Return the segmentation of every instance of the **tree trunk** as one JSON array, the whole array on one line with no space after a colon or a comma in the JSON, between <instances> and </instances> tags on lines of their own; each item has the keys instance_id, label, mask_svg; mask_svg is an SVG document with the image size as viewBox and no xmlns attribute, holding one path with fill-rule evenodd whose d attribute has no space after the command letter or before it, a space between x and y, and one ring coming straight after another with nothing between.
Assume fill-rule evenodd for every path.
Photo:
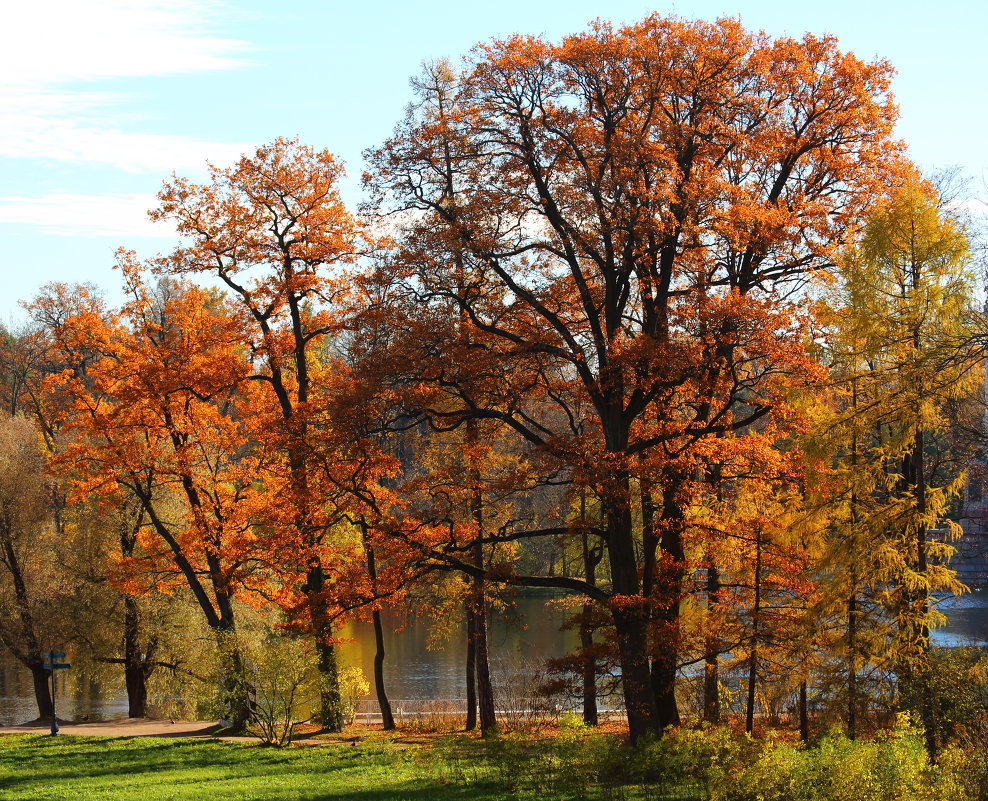
<instances>
[{"instance_id":1,"label":"tree trunk","mask_svg":"<svg viewBox=\"0 0 988 801\"><path fill-rule=\"evenodd\" d=\"M647 655L647 613L640 605L630 606L617 606L612 609L622 674L622 686L631 742L635 745L646 734L655 734L660 731Z\"/></svg>"},{"instance_id":2,"label":"tree trunk","mask_svg":"<svg viewBox=\"0 0 988 801\"><path fill-rule=\"evenodd\" d=\"M645 734L661 732L649 663L648 630L649 617L648 602L643 596L638 570L630 510L627 503L605 497L601 498L604 504L608 538L608 558L615 601L611 606L622 676L622 686L631 742L635 745ZM628 475L617 471L613 478L622 497L630 497Z\"/></svg>"},{"instance_id":3,"label":"tree trunk","mask_svg":"<svg viewBox=\"0 0 988 801\"><path fill-rule=\"evenodd\" d=\"M675 660L678 650L670 653L668 648L664 648L652 661L651 678L660 730L681 724L676 695L677 665ZM677 607L676 611L677 619L679 611Z\"/></svg>"},{"instance_id":4,"label":"tree trunk","mask_svg":"<svg viewBox=\"0 0 988 801\"><path fill-rule=\"evenodd\" d=\"M211 579L219 615L215 630L222 665L221 686L224 701L228 709L233 732L245 731L253 709L253 687L247 676L241 646L236 632L235 611L231 596L221 578L222 574L214 556L209 556Z\"/></svg>"},{"instance_id":5,"label":"tree trunk","mask_svg":"<svg viewBox=\"0 0 988 801\"><path fill-rule=\"evenodd\" d=\"M142 628L141 608L136 596L124 592L124 683L127 688L127 716L134 718L147 718L147 681L152 671L155 646L153 641L148 643L146 650L142 653L141 641L143 633ZM133 518L126 513L131 504L124 504L119 521L120 547L120 555L127 559L133 556L137 546L137 535L144 523L145 514L143 505L139 506Z\"/></svg>"},{"instance_id":6,"label":"tree trunk","mask_svg":"<svg viewBox=\"0 0 988 801\"><path fill-rule=\"evenodd\" d=\"M481 734L485 737L496 729L495 709L490 671L487 629L487 619L484 575L480 574L473 577L471 599L473 611L477 698ZM475 420L468 420L466 430L466 441L469 453L471 481L473 485L470 503L470 512L474 527L474 541L472 547L473 563L482 570L486 568L483 540L484 522L484 504L479 467L473 463L473 446L478 436Z\"/></svg>"},{"instance_id":7,"label":"tree trunk","mask_svg":"<svg viewBox=\"0 0 988 801\"><path fill-rule=\"evenodd\" d=\"M936 761L939 754L936 704L930 685L929 583L924 581L916 599L918 616L920 620L919 642L921 650L921 662L918 673L919 677L920 714L925 731L925 745L931 761ZM911 452L905 455L911 469L904 470L904 474L911 483L915 499L918 522L916 536L916 571L925 580L928 572L927 553L927 493L925 469L925 431L920 419L920 408L913 411L918 417ZM918 294L921 287L922 273L921 263L916 257L914 239L911 243L911 269L912 289ZM922 353L923 340L919 322L912 329L912 342L915 354ZM916 387L917 397L922 399L924 394L923 382L919 381Z\"/></svg>"},{"instance_id":8,"label":"tree trunk","mask_svg":"<svg viewBox=\"0 0 988 801\"><path fill-rule=\"evenodd\" d=\"M683 513L678 495L681 476L672 475L663 489L662 519L660 544L663 556L657 567L658 576L651 603L658 609L656 615L661 628L661 636L656 637L652 657L652 683L655 696L659 728L681 725L676 695L679 646L679 627L685 558L682 540Z\"/></svg>"},{"instance_id":9,"label":"tree trunk","mask_svg":"<svg viewBox=\"0 0 988 801\"><path fill-rule=\"evenodd\" d=\"M375 689L382 716L383 730L392 730L396 728L391 706L387 694L384 679L384 667L385 651L383 627L380 610L374 610L372 614L375 636L376 648L374 660L374 667Z\"/></svg>"},{"instance_id":10,"label":"tree trunk","mask_svg":"<svg viewBox=\"0 0 988 801\"><path fill-rule=\"evenodd\" d=\"M848 658L848 737L852 740L856 738L857 730L858 688L856 665L857 637L857 592L852 592L847 604Z\"/></svg>"},{"instance_id":11,"label":"tree trunk","mask_svg":"<svg viewBox=\"0 0 988 801\"><path fill-rule=\"evenodd\" d=\"M132 718L143 718L147 716L147 688L146 683L151 671L152 654L153 646L149 646L148 653L142 655L141 640L141 617L139 604L137 598L129 593L124 593L124 665L125 683L128 699L128 716ZM123 512L119 521L119 539L121 555L126 559L132 557L137 545L137 535L144 522L145 512L141 506L132 521Z\"/></svg>"},{"instance_id":12,"label":"tree trunk","mask_svg":"<svg viewBox=\"0 0 988 801\"><path fill-rule=\"evenodd\" d=\"M343 730L345 723L342 707L342 700L339 682L338 663L335 645L320 639L316 644L317 658L317 665L320 676L320 719L324 730L330 732L339 732ZM327 624L323 630L323 636L332 636L332 627Z\"/></svg>"},{"instance_id":13,"label":"tree trunk","mask_svg":"<svg viewBox=\"0 0 988 801\"><path fill-rule=\"evenodd\" d=\"M147 716L147 693L146 680L147 676L146 663L141 653L140 640L140 612L137 599L127 593L124 597L124 664L125 682L128 699L128 716L132 718L143 718Z\"/></svg>"},{"instance_id":14,"label":"tree trunk","mask_svg":"<svg viewBox=\"0 0 988 801\"><path fill-rule=\"evenodd\" d=\"M798 705L800 738L803 743L807 744L809 740L808 699L807 682L803 680L799 687L799 701Z\"/></svg>"},{"instance_id":15,"label":"tree trunk","mask_svg":"<svg viewBox=\"0 0 988 801\"><path fill-rule=\"evenodd\" d=\"M929 597L928 584L924 584L923 588L919 591L920 640L922 651L922 660L919 671L920 683L920 712L925 732L925 745L930 758L935 761L939 755L939 741L937 729L938 724L936 704L931 687L931 659L929 617ZM914 461L917 509L922 522L926 516L926 502L924 433L922 427L916 431L916 439ZM917 528L916 541L917 572L925 578L928 572L927 551L927 527L924 520Z\"/></svg>"},{"instance_id":16,"label":"tree trunk","mask_svg":"<svg viewBox=\"0 0 988 801\"><path fill-rule=\"evenodd\" d=\"M746 705L746 714L745 731L750 735L753 731L753 724L757 674L758 645L760 634L761 588L762 539L760 530L757 531L755 543L754 588L754 602L752 612L752 629Z\"/></svg>"},{"instance_id":17,"label":"tree trunk","mask_svg":"<svg viewBox=\"0 0 988 801\"><path fill-rule=\"evenodd\" d=\"M38 709L38 717L42 719L50 719L53 711L53 705L51 696L49 683L50 677L50 671L46 670L41 662L37 662L28 666L31 671L36 702Z\"/></svg>"},{"instance_id":18,"label":"tree trunk","mask_svg":"<svg viewBox=\"0 0 988 801\"><path fill-rule=\"evenodd\" d=\"M593 604L585 603L582 608L582 613L580 625L580 638L583 655L582 664L582 690L583 706L582 717L585 725L594 726L598 725L598 715L596 682L597 664L593 654L593 630L590 623L590 617L593 612Z\"/></svg>"},{"instance_id":19,"label":"tree trunk","mask_svg":"<svg viewBox=\"0 0 988 801\"><path fill-rule=\"evenodd\" d=\"M216 639L221 659L221 673L220 680L222 699L229 715L230 727L233 732L245 731L250 720L253 702L251 686L247 679L242 652L234 628L231 626L215 630Z\"/></svg>"},{"instance_id":20,"label":"tree trunk","mask_svg":"<svg viewBox=\"0 0 988 801\"><path fill-rule=\"evenodd\" d=\"M703 703L703 719L710 723L716 724L720 722L719 683L719 658L720 644L718 638L708 633L705 644ZM718 569L712 563L708 565L706 587L709 619L711 610L720 603L720 579Z\"/></svg>"},{"instance_id":21,"label":"tree trunk","mask_svg":"<svg viewBox=\"0 0 988 801\"><path fill-rule=\"evenodd\" d=\"M385 651L383 625L380 610L375 608L372 613L372 618L375 636L374 678L376 695L381 712L383 730L395 730L395 723L384 680L384 669ZM367 544L367 533L366 526L361 523L361 529L363 534L367 561L368 574L371 581L371 587L374 594L378 596L378 589L376 563L374 550Z\"/></svg>"},{"instance_id":22,"label":"tree trunk","mask_svg":"<svg viewBox=\"0 0 988 801\"><path fill-rule=\"evenodd\" d=\"M312 633L314 637L320 683L320 723L327 732L338 732L343 730L344 724L336 648L333 642L333 629L327 604L323 593L325 582L324 572L319 558L312 558L307 573L307 589Z\"/></svg>"},{"instance_id":23,"label":"tree trunk","mask_svg":"<svg viewBox=\"0 0 988 801\"><path fill-rule=\"evenodd\" d=\"M857 601L858 578L853 564L851 570L851 593L848 600L847 613L848 655L848 738L855 740L857 732L858 691L857 672L857 626L858 622ZM858 532L858 501L856 487L852 486L849 511L852 534L852 542L857 542ZM856 481L859 460L857 430L852 432L852 469ZM852 383L852 407L856 412L858 404L857 383L855 379Z\"/></svg>"},{"instance_id":24,"label":"tree trunk","mask_svg":"<svg viewBox=\"0 0 988 801\"><path fill-rule=\"evenodd\" d=\"M472 604L468 601L465 612L466 618L466 698L467 712L465 730L470 731L475 730L477 723L476 669L476 656L475 615Z\"/></svg>"},{"instance_id":25,"label":"tree trunk","mask_svg":"<svg viewBox=\"0 0 988 801\"><path fill-rule=\"evenodd\" d=\"M745 728L746 733L751 735L753 731L753 724L757 677L757 643L753 640L750 652L746 699Z\"/></svg>"},{"instance_id":26,"label":"tree trunk","mask_svg":"<svg viewBox=\"0 0 988 801\"><path fill-rule=\"evenodd\" d=\"M703 720L717 725L720 721L720 706L719 657L722 646L716 631L717 622L715 612L721 601L720 595L721 587L720 575L715 562L714 548L710 547L707 554L708 562L706 580L707 614L707 634L705 640L705 646L703 700ZM722 464L714 463L707 469L707 479L719 504L723 502Z\"/></svg>"},{"instance_id":27,"label":"tree trunk","mask_svg":"<svg viewBox=\"0 0 988 801\"><path fill-rule=\"evenodd\" d=\"M583 721L585 725L594 726L598 724L597 690L596 685L597 664L593 651L593 635L592 616L595 606L588 602L583 604L579 631L580 635L581 649L583 654L582 669ZM597 563L591 550L587 531L582 531L581 535L584 569L584 579L591 587L596 585L595 567ZM581 522L586 523L586 500L585 493L581 493Z\"/></svg>"},{"instance_id":28,"label":"tree trunk","mask_svg":"<svg viewBox=\"0 0 988 801\"><path fill-rule=\"evenodd\" d=\"M936 707L930 687L930 643L929 614L929 593L925 582L923 587L914 593L906 593L910 610L907 635L918 647L920 657L913 670L918 698L919 711L925 734L925 745L931 760L936 760L939 754ZM903 460L903 474L914 496L919 523L916 530L914 556L917 574L925 578L928 571L927 551L926 498L924 452L924 431L920 426L915 432L913 444Z\"/></svg>"},{"instance_id":29,"label":"tree trunk","mask_svg":"<svg viewBox=\"0 0 988 801\"><path fill-rule=\"evenodd\" d=\"M474 578L474 608L477 696L481 733L485 736L496 729L496 724L493 691L490 673L487 628L486 604L483 578L479 576ZM483 565L482 543L477 542L474 554L478 564Z\"/></svg>"}]
</instances>

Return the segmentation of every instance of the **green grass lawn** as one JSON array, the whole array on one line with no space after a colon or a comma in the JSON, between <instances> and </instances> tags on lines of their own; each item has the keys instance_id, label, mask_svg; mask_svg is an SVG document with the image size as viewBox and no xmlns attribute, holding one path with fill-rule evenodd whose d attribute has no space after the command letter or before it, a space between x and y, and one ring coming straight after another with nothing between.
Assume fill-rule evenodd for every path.
<instances>
[{"instance_id":1,"label":"green grass lawn","mask_svg":"<svg viewBox=\"0 0 988 801\"><path fill-rule=\"evenodd\" d=\"M189 739L139 738L104 738L73 736L0 735L0 800L41 801L95 799L102 801L164 801L168 799L274 801L357 798L363 799L441 801L460 799L502 799L512 797L508 791L488 783L446 781L423 761L423 749L401 749L385 744L338 745L321 747L263 748L256 745Z\"/></svg>"}]
</instances>

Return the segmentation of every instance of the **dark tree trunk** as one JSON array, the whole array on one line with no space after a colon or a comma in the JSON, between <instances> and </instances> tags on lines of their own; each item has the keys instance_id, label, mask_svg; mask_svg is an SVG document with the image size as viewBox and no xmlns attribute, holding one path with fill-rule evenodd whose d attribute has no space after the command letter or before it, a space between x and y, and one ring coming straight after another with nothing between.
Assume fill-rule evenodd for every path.
<instances>
[{"instance_id":1,"label":"dark tree trunk","mask_svg":"<svg viewBox=\"0 0 988 801\"><path fill-rule=\"evenodd\" d=\"M936 703L930 686L931 665L930 660L929 599L928 583L924 583L915 600L920 623L919 642L921 650L921 662L918 669L920 714L925 731L925 745L931 761L936 761L939 755L938 726ZM915 498L918 523L916 535L916 571L923 578L927 578L928 568L927 541L928 533L925 520L927 509L927 494L925 464L925 429L920 425L916 429L912 446L905 458L906 464L903 474L910 483ZM912 289L918 293L921 287L922 275L920 262L914 256L911 266ZM915 354L921 353L923 345L920 327L917 323L912 330L912 342ZM916 388L918 397L922 399L924 389L921 381Z\"/></svg>"},{"instance_id":2,"label":"dark tree trunk","mask_svg":"<svg viewBox=\"0 0 988 801\"><path fill-rule=\"evenodd\" d=\"M380 610L374 610L372 614L375 636L376 648L374 660L374 668L375 688L382 717L383 730L392 730L396 727L390 702L387 695L384 678L384 667L385 651L383 627Z\"/></svg>"},{"instance_id":3,"label":"dark tree trunk","mask_svg":"<svg viewBox=\"0 0 988 801\"><path fill-rule=\"evenodd\" d=\"M50 719L53 712L53 705L51 696L49 683L50 679L50 672L44 668L41 662L29 666L31 671L34 690L38 711L38 717L42 719Z\"/></svg>"},{"instance_id":4,"label":"dark tree trunk","mask_svg":"<svg viewBox=\"0 0 988 801\"><path fill-rule=\"evenodd\" d=\"M593 631L590 620L594 608L592 604L586 602L582 608L582 614L580 626L580 638L583 655L582 666L582 689L583 707L582 716L584 724L595 727L598 723L598 715L596 682L597 664L593 654Z\"/></svg>"},{"instance_id":5,"label":"dark tree trunk","mask_svg":"<svg viewBox=\"0 0 988 801\"><path fill-rule=\"evenodd\" d=\"M318 559L313 559L310 563L307 573L308 598L312 633L314 637L317 657L317 667L320 678L320 723L327 732L338 732L343 730L344 724L338 669L337 653L333 639L333 629L324 593L325 578L322 566Z\"/></svg>"},{"instance_id":6,"label":"dark tree trunk","mask_svg":"<svg viewBox=\"0 0 988 801\"><path fill-rule=\"evenodd\" d=\"M707 618L707 634L705 640L704 676L703 695L703 719L707 722L715 724L720 723L720 703L719 658L722 646L716 631L718 622L716 612L721 600L720 594L721 588L720 574L715 563L715 555L712 548L708 552L708 562L706 580ZM707 479L719 504L723 500L722 465L714 462L707 471Z\"/></svg>"},{"instance_id":7,"label":"dark tree trunk","mask_svg":"<svg viewBox=\"0 0 988 801\"><path fill-rule=\"evenodd\" d=\"M612 609L622 673L622 685L631 741L634 745L645 735L660 732L647 653L647 613L639 605Z\"/></svg>"},{"instance_id":8,"label":"dark tree trunk","mask_svg":"<svg viewBox=\"0 0 988 801\"><path fill-rule=\"evenodd\" d=\"M930 687L930 656L929 591L924 587L914 592L907 592L906 602L909 606L909 619L907 635L917 647L920 655L917 663L909 668L916 690L920 716L924 729L926 749L931 759L935 761L939 754L936 706ZM924 430L920 428L915 432L913 445L903 459L903 476L915 498L917 517L923 522L926 512L926 495L924 453ZM914 557L917 573L924 578L928 571L927 542L928 533L925 523L921 522L916 529Z\"/></svg>"},{"instance_id":9,"label":"dark tree trunk","mask_svg":"<svg viewBox=\"0 0 988 801\"><path fill-rule=\"evenodd\" d=\"M384 730L395 730L395 723L384 680L384 666L385 654L384 633L380 609L373 609L372 618L375 636L374 678L376 694L382 717L382 723ZM366 527L361 523L361 529L363 533L367 560L368 574L371 581L372 590L376 596L378 591L376 563L374 551L367 543L367 534Z\"/></svg>"},{"instance_id":10,"label":"dark tree trunk","mask_svg":"<svg viewBox=\"0 0 988 801\"><path fill-rule=\"evenodd\" d=\"M477 698L481 733L485 736L496 729L496 723L492 683L490 673L485 592L483 578L478 576L474 580L475 637ZM483 565L482 543L477 542L474 555L478 564Z\"/></svg>"},{"instance_id":11,"label":"dark tree trunk","mask_svg":"<svg viewBox=\"0 0 988 801\"><path fill-rule=\"evenodd\" d=\"M858 643L857 638L858 613L857 604L858 577L852 564L850 579L851 590L847 606L847 625L848 647L847 663L848 681L848 738L855 740L857 733L858 693L857 660ZM856 543L858 535L858 501L856 489L852 486L850 497L849 518L852 530L852 541ZM859 461L857 431L855 430L852 435L851 458L855 481ZM852 407L856 412L858 403L857 384L855 379L852 383Z\"/></svg>"},{"instance_id":12,"label":"dark tree trunk","mask_svg":"<svg viewBox=\"0 0 988 801\"><path fill-rule=\"evenodd\" d=\"M757 678L758 645L760 636L761 592L762 539L760 529L756 534L755 544L754 587L754 601L752 611L752 629L747 689L745 725L745 731L750 735L753 731L754 710Z\"/></svg>"},{"instance_id":13,"label":"dark tree trunk","mask_svg":"<svg viewBox=\"0 0 988 801\"><path fill-rule=\"evenodd\" d=\"M680 725L680 718L676 696L677 666L675 660L675 654L661 653L652 661L651 678L660 729Z\"/></svg>"},{"instance_id":14,"label":"dark tree trunk","mask_svg":"<svg viewBox=\"0 0 988 801\"><path fill-rule=\"evenodd\" d=\"M127 716L134 718L147 718L147 681L153 671L155 644L155 639L150 639L142 649L142 642L144 635L140 603L136 597L128 593L124 593L124 661L124 683L127 688ZM142 505L132 519L125 513L120 519L120 555L127 559L133 556L137 546L137 535L145 521L145 513Z\"/></svg>"},{"instance_id":15,"label":"dark tree trunk","mask_svg":"<svg viewBox=\"0 0 988 801\"><path fill-rule=\"evenodd\" d=\"M750 652L747 685L745 715L745 730L747 734L751 735L753 731L753 725L757 678L757 644L753 641Z\"/></svg>"},{"instance_id":16,"label":"dark tree trunk","mask_svg":"<svg viewBox=\"0 0 988 801\"><path fill-rule=\"evenodd\" d=\"M809 725L808 712L807 681L802 681L799 687L799 705L798 703L800 739L805 744L809 742Z\"/></svg>"},{"instance_id":17,"label":"dark tree trunk","mask_svg":"<svg viewBox=\"0 0 988 801\"><path fill-rule=\"evenodd\" d=\"M385 648L383 625L380 610L373 610L372 615L376 647L374 661L374 670L375 690L382 717L383 730L392 730L396 728L394 717L386 689L384 675Z\"/></svg>"},{"instance_id":18,"label":"dark tree trunk","mask_svg":"<svg viewBox=\"0 0 988 801\"><path fill-rule=\"evenodd\" d=\"M225 702L228 708L232 728L234 732L245 731L253 709L253 688L247 674L242 651L236 630L235 613L232 598L221 578L221 572L218 562L214 556L208 556L207 561L210 565L212 582L214 589L219 618L215 625L216 637L221 656L222 672L221 682Z\"/></svg>"},{"instance_id":19,"label":"dark tree trunk","mask_svg":"<svg viewBox=\"0 0 988 801\"><path fill-rule=\"evenodd\" d=\"M145 659L142 655L140 644L140 612L137 600L129 594L124 596L124 664L125 682L128 699L128 716L132 718L143 718L147 716L147 693L146 680L148 673Z\"/></svg>"},{"instance_id":20,"label":"dark tree trunk","mask_svg":"<svg viewBox=\"0 0 988 801\"><path fill-rule=\"evenodd\" d=\"M857 593L853 591L848 600L847 610L848 652L848 737L853 740L857 733L858 687L856 665L857 639Z\"/></svg>"},{"instance_id":21,"label":"dark tree trunk","mask_svg":"<svg viewBox=\"0 0 988 801\"><path fill-rule=\"evenodd\" d=\"M583 656L582 669L583 722L589 726L596 726L598 722L597 691L596 684L597 664L593 651L593 632L592 617L594 610L593 603L583 603L580 625L580 639ZM596 566L601 557L592 551L587 532L583 531L581 535L585 581L591 586L596 586ZM581 494L581 522L586 522L586 496Z\"/></svg>"},{"instance_id":22,"label":"dark tree trunk","mask_svg":"<svg viewBox=\"0 0 988 801\"><path fill-rule=\"evenodd\" d=\"M622 601L611 606L622 676L622 686L631 742L636 743L646 734L660 732L661 728L648 658L649 652L648 632L649 612L647 599L643 595L638 571L630 508L619 500L614 501L603 497L607 528L608 556L613 591ZM619 472L612 477L620 495L630 497L630 484L627 474Z\"/></svg>"},{"instance_id":23,"label":"dark tree trunk","mask_svg":"<svg viewBox=\"0 0 988 801\"><path fill-rule=\"evenodd\" d=\"M716 636L708 634L705 645L703 700L703 720L715 724L720 723L719 674L719 659L720 643ZM706 585L708 609L708 617L711 612L720 602L720 578L716 565L708 564Z\"/></svg>"},{"instance_id":24,"label":"dark tree trunk","mask_svg":"<svg viewBox=\"0 0 988 801\"><path fill-rule=\"evenodd\" d=\"M475 730L477 723L476 669L476 658L475 615L472 604L468 602L465 610L466 620L466 706L467 704L465 731Z\"/></svg>"},{"instance_id":25,"label":"dark tree trunk","mask_svg":"<svg viewBox=\"0 0 988 801\"><path fill-rule=\"evenodd\" d=\"M679 647L679 626L685 558L682 541L683 513L678 496L681 476L671 476L663 490L661 547L662 559L657 568L656 595L653 600L656 607L660 631L653 648L652 673L652 683L660 729L680 725L680 718L676 696L676 687Z\"/></svg>"},{"instance_id":26,"label":"dark tree trunk","mask_svg":"<svg viewBox=\"0 0 988 801\"><path fill-rule=\"evenodd\" d=\"M230 721L230 727L233 732L244 732L250 720L253 701L251 687L247 679L243 656L234 627L216 629L215 633L217 644L221 657L221 690Z\"/></svg>"},{"instance_id":27,"label":"dark tree trunk","mask_svg":"<svg viewBox=\"0 0 988 801\"><path fill-rule=\"evenodd\" d=\"M484 574L474 575L472 582L471 603L473 610L473 627L478 712L481 732L484 737L496 729L496 724L493 691L490 673L487 627L487 618ZM484 531L484 503L480 470L475 464L471 464L470 476L473 487L470 503L470 512L474 527L475 539L472 548L473 563L482 570L487 569L482 538ZM466 440L469 447L476 442L478 435L475 421L469 419L466 430Z\"/></svg>"},{"instance_id":28,"label":"dark tree trunk","mask_svg":"<svg viewBox=\"0 0 988 801\"><path fill-rule=\"evenodd\" d=\"M320 717L323 728L329 732L341 732L345 724L343 715L341 694L339 684L338 662L336 649L335 645L320 639L316 644L317 658L317 665L321 680L320 695ZM332 637L332 628L328 624L323 629L323 637Z\"/></svg>"},{"instance_id":29,"label":"dark tree trunk","mask_svg":"<svg viewBox=\"0 0 988 801\"><path fill-rule=\"evenodd\" d=\"M140 606L135 596L124 593L124 628L123 626L125 683L128 699L128 716L132 718L143 718L147 716L147 688L146 683L151 671L153 645L149 645L147 653L142 655L141 640L142 639ZM137 534L144 522L145 514L142 507L132 521L123 516L120 521L119 538L121 554L125 559L133 556L137 545Z\"/></svg>"}]
</instances>

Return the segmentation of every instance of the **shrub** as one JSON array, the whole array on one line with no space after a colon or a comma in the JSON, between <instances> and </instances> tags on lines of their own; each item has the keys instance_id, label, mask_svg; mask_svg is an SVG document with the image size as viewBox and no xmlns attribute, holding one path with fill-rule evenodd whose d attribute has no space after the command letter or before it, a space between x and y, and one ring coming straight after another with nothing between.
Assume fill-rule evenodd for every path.
<instances>
[{"instance_id":1,"label":"shrub","mask_svg":"<svg viewBox=\"0 0 988 801\"><path fill-rule=\"evenodd\" d=\"M900 703L903 709L919 712L921 699L927 696L932 697L937 743L945 743L962 734L962 730L971 728L979 718L988 711L988 659L984 648L976 646L958 647L937 647L930 649L930 670L900 683Z\"/></svg>"},{"instance_id":2,"label":"shrub","mask_svg":"<svg viewBox=\"0 0 988 801\"><path fill-rule=\"evenodd\" d=\"M934 766L929 763L921 733L901 721L896 729L870 741L852 741L839 731L823 737L818 746L808 749L784 743L768 742L754 761L747 765L739 764L710 798L714 801L906 801L962 801L972 798L959 778L956 764Z\"/></svg>"},{"instance_id":3,"label":"shrub","mask_svg":"<svg viewBox=\"0 0 988 801\"><path fill-rule=\"evenodd\" d=\"M354 724L357 705L358 701L368 694L370 686L361 669L355 666L345 666L339 670L338 674L341 703L341 709L345 725L350 725Z\"/></svg>"},{"instance_id":4,"label":"shrub","mask_svg":"<svg viewBox=\"0 0 988 801\"><path fill-rule=\"evenodd\" d=\"M698 801L988 801L984 783L985 763L973 749L947 748L939 765L929 764L922 736L904 717L897 728L869 741L851 741L841 732L829 733L813 748L771 737L757 741L720 727L672 730L660 739L646 741L631 749L618 738L587 729L565 729L556 738L537 738L508 734L481 745L448 748L444 753L445 768L452 774L495 782L521 797L628 799Z\"/></svg>"},{"instance_id":5,"label":"shrub","mask_svg":"<svg viewBox=\"0 0 988 801\"><path fill-rule=\"evenodd\" d=\"M292 638L270 636L252 650L248 670L253 693L249 729L265 744L283 746L291 743L296 727L308 719L307 709L311 709L318 681L314 668L313 648L308 641Z\"/></svg>"}]
</instances>

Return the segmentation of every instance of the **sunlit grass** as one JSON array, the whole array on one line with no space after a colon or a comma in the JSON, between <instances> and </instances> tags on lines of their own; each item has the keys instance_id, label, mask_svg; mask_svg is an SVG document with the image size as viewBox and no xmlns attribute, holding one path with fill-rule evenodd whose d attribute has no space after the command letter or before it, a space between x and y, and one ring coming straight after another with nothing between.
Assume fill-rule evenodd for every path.
<instances>
[{"instance_id":1,"label":"sunlit grass","mask_svg":"<svg viewBox=\"0 0 988 801\"><path fill-rule=\"evenodd\" d=\"M52 737L34 735L0 736L0 797L6 801L63 801L79 799L158 801L184 799L293 801L346 798L437 801L445 799L502 799L510 795L490 785L459 786L431 778L417 766L416 755L384 744L353 746L298 747L286 749L263 748L253 745L193 739Z\"/></svg>"}]
</instances>

